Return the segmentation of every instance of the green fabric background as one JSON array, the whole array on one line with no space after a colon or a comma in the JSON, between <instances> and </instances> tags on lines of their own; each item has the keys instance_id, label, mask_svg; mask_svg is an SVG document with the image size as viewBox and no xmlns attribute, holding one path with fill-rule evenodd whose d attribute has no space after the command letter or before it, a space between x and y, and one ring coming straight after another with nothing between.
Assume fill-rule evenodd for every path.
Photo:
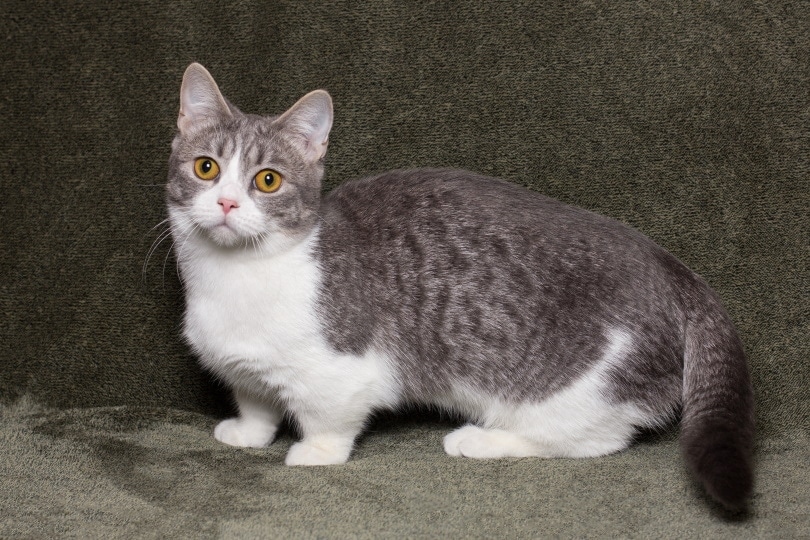
<instances>
[{"instance_id":1,"label":"green fabric background","mask_svg":"<svg viewBox=\"0 0 810 540\"><path fill-rule=\"evenodd\" d=\"M385 536L560 537L613 536L810 536L810 493L806 480L810 418L810 272L810 7L807 2L419 2L136 1L58 2L5 0L0 7L0 188L0 455L0 536ZM493 174L630 223L678 256L715 286L737 324L749 356L757 398L759 473L750 517L730 521L694 487L685 473L671 433L644 441L624 454L593 460L516 460L481 463L452 459L441 452L440 439L453 424L436 418L378 420L346 467L293 470L280 466L290 435L268 450L235 451L211 440L212 426L229 410L227 394L200 371L179 338L182 298L167 240L143 265L164 216L163 191L182 72L192 60L205 64L232 102L251 113L281 112L310 89L327 88L335 100L336 116L327 159L327 188L354 177L406 166L456 166Z\"/></svg>"}]
</instances>

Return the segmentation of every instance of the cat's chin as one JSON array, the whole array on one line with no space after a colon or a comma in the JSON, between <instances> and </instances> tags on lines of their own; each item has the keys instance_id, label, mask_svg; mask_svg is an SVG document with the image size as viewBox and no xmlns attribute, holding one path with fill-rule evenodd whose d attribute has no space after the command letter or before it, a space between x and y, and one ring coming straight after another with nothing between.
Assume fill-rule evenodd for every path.
<instances>
[{"instance_id":1,"label":"cat's chin","mask_svg":"<svg viewBox=\"0 0 810 540\"><path fill-rule=\"evenodd\" d=\"M208 236L213 243L221 247L230 248L247 244L249 240L226 225L220 225L207 230Z\"/></svg>"},{"instance_id":2,"label":"cat's chin","mask_svg":"<svg viewBox=\"0 0 810 540\"><path fill-rule=\"evenodd\" d=\"M229 251L238 250L246 250L251 253L266 255L285 251L302 240L303 237L276 233L267 233L260 235L246 235L224 225L220 225L206 230L208 240L218 248Z\"/></svg>"}]
</instances>

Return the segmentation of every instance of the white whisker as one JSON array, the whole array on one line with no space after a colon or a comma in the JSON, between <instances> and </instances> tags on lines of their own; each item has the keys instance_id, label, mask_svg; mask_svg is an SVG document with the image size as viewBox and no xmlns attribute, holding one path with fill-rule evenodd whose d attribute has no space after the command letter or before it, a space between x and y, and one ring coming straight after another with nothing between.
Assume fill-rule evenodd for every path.
<instances>
[{"instance_id":1,"label":"white whisker","mask_svg":"<svg viewBox=\"0 0 810 540\"><path fill-rule=\"evenodd\" d=\"M159 247L162 242L171 235L171 230L172 229L168 228L160 232L157 237L152 243L147 253L142 269L142 279L146 282L146 276L148 268L148 264L152 256L156 251Z\"/></svg>"},{"instance_id":2,"label":"white whisker","mask_svg":"<svg viewBox=\"0 0 810 540\"><path fill-rule=\"evenodd\" d=\"M169 223L171 218L167 217L150 229L150 232L153 231L162 225Z\"/></svg>"},{"instance_id":3,"label":"white whisker","mask_svg":"<svg viewBox=\"0 0 810 540\"><path fill-rule=\"evenodd\" d=\"M166 239L175 236L168 249L161 269L162 285L165 290L165 269L168 258L171 254L176 243L177 237L183 235L186 231L193 230L195 226L191 218L182 211L172 217L165 218L152 228L150 232L164 226L167 228L160 230L147 252L142 269L142 278L145 283L146 281L148 266L151 259Z\"/></svg>"},{"instance_id":4,"label":"white whisker","mask_svg":"<svg viewBox=\"0 0 810 540\"><path fill-rule=\"evenodd\" d=\"M189 239L197 230L201 230L201 227L197 223L191 222L191 228L187 229L187 233L184 237L183 242L177 250L177 254L175 257L176 274L182 282L182 279L179 268L179 254L183 252L185 246ZM164 262L164 274L165 272L165 260ZM175 246L173 242L172 247Z\"/></svg>"}]
</instances>

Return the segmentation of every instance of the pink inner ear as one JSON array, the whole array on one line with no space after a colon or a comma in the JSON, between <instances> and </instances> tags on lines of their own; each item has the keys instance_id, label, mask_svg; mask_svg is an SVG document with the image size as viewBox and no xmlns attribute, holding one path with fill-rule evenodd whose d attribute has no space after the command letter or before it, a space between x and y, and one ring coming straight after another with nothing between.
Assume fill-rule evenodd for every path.
<instances>
[{"instance_id":1,"label":"pink inner ear","mask_svg":"<svg viewBox=\"0 0 810 540\"><path fill-rule=\"evenodd\" d=\"M304 139L305 147L305 152L308 158L314 160L320 160L325 154L327 149L329 132L331 128L332 119L331 118L331 110L318 111L319 114L315 117L310 125L306 126L308 129Z\"/></svg>"},{"instance_id":2,"label":"pink inner ear","mask_svg":"<svg viewBox=\"0 0 810 540\"><path fill-rule=\"evenodd\" d=\"M182 131L186 130L194 123L209 118L215 118L225 116L231 116L231 112L211 75L200 64L192 64L186 69L181 87L181 103L178 118L178 128Z\"/></svg>"},{"instance_id":3,"label":"pink inner ear","mask_svg":"<svg viewBox=\"0 0 810 540\"><path fill-rule=\"evenodd\" d=\"M308 157L314 160L318 160L324 156L326 152L328 143L328 130L325 134L321 129L320 131L312 133L309 137L304 139L305 151Z\"/></svg>"},{"instance_id":4,"label":"pink inner ear","mask_svg":"<svg viewBox=\"0 0 810 540\"><path fill-rule=\"evenodd\" d=\"M332 103L329 94L322 90L316 90L301 98L279 118L279 122L288 132L296 137L296 143L300 144L300 148L308 161L316 161L322 158L326 152L329 134L332 124Z\"/></svg>"}]
</instances>

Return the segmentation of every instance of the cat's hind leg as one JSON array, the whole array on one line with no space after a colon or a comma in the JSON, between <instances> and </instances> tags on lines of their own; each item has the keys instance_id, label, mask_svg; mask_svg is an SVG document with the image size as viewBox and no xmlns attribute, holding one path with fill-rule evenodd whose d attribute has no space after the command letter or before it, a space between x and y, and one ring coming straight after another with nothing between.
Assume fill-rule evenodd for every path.
<instances>
[{"instance_id":1,"label":"cat's hind leg","mask_svg":"<svg viewBox=\"0 0 810 540\"><path fill-rule=\"evenodd\" d=\"M232 446L260 448L266 446L272 442L283 416L281 408L270 400L263 400L237 389L234 393L240 416L222 421L215 427L214 436L218 441Z\"/></svg>"},{"instance_id":2,"label":"cat's hind leg","mask_svg":"<svg viewBox=\"0 0 810 540\"><path fill-rule=\"evenodd\" d=\"M620 451L631 443L638 426L658 425L662 420L660 411L656 412L638 403L613 399L609 373L621 363L632 346L630 334L620 329L613 329L608 334L609 342L602 356L593 368L566 386L541 400L518 402L510 401L461 385L455 386L445 403L473 420L482 427L466 426L445 437L444 447L448 454L482 458L515 457L569 457L576 458L601 456Z\"/></svg>"},{"instance_id":3,"label":"cat's hind leg","mask_svg":"<svg viewBox=\"0 0 810 540\"><path fill-rule=\"evenodd\" d=\"M565 433L565 429L570 427L563 425L546 425L540 424L533 429L504 429L468 424L446 435L443 441L444 450L451 456L484 459L535 457L546 458L569 457L577 458L602 456L614 453L626 448L632 440L635 429L632 425L615 423L612 430L599 428Z\"/></svg>"},{"instance_id":4,"label":"cat's hind leg","mask_svg":"<svg viewBox=\"0 0 810 540\"><path fill-rule=\"evenodd\" d=\"M465 426L447 435L444 440L445 451L450 455L477 458L525 457L533 456L546 458L567 457L577 458L602 456L623 450L632 442L638 426L656 425L654 414L631 403L615 403L603 398L600 392L601 381L592 377L584 377L570 386L539 402L512 403L478 394L475 400L458 393L463 398L456 400L456 409L464 411L478 424Z\"/></svg>"},{"instance_id":5,"label":"cat's hind leg","mask_svg":"<svg viewBox=\"0 0 810 540\"><path fill-rule=\"evenodd\" d=\"M585 434L569 438L565 438L547 433L521 433L495 428L485 428L469 424L450 433L444 437L444 451L453 456L481 459L488 459L534 457L546 458L567 457L594 457L607 455L625 449L632 440L632 429L628 429L626 434L614 435L607 437L596 434L591 439Z\"/></svg>"},{"instance_id":6,"label":"cat's hind leg","mask_svg":"<svg viewBox=\"0 0 810 540\"><path fill-rule=\"evenodd\" d=\"M511 457L551 457L541 444L516 433L498 429L487 429L472 424L468 424L448 434L442 442L447 455L481 459L493 459Z\"/></svg>"}]
</instances>

